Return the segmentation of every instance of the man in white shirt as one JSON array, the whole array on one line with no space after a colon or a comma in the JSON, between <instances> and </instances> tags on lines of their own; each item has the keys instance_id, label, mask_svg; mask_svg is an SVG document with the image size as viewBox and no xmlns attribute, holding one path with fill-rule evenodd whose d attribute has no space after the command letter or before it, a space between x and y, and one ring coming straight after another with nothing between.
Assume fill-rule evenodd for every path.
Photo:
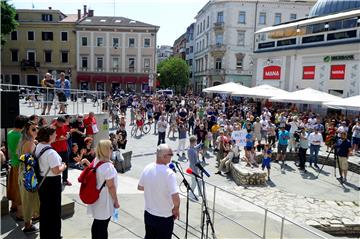
<instances>
[{"instance_id":1,"label":"man in white shirt","mask_svg":"<svg viewBox=\"0 0 360 239\"><path fill-rule=\"evenodd\" d=\"M180 204L179 189L176 182L176 177L173 171L166 165L170 163L171 158L173 155L172 149L166 144L160 144L157 149L156 162L146 166L141 175L137 190L144 191L145 205L145 211L144 215L146 235L145 234L145 239L157 239L155 238L171 239L174 224L174 220L179 218L179 210Z\"/></svg>"},{"instance_id":2,"label":"man in white shirt","mask_svg":"<svg viewBox=\"0 0 360 239\"><path fill-rule=\"evenodd\" d=\"M165 139L166 131L168 124L166 120L165 121L165 117L166 116L162 115L161 114L160 119L157 123L158 133L158 141L157 145L164 144L165 144Z\"/></svg>"},{"instance_id":3,"label":"man in white shirt","mask_svg":"<svg viewBox=\"0 0 360 239\"><path fill-rule=\"evenodd\" d=\"M315 131L311 133L308 138L310 146L310 167L312 167L313 162L314 164L314 165L318 170L319 168L318 164L317 166L318 155L320 148L322 141L323 143L323 138L320 132L318 127L315 127L314 130Z\"/></svg>"}]
</instances>

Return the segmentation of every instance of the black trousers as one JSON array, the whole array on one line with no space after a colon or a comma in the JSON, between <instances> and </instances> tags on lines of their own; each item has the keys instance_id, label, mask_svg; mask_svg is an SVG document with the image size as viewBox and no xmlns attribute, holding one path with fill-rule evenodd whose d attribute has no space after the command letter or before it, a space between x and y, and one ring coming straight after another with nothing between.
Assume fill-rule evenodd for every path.
<instances>
[{"instance_id":1,"label":"black trousers","mask_svg":"<svg viewBox=\"0 0 360 239\"><path fill-rule=\"evenodd\" d=\"M145 230L146 230L145 239L171 239L174 225L174 218L172 217L166 217L168 218L155 216L146 211L144 212Z\"/></svg>"},{"instance_id":2,"label":"black trousers","mask_svg":"<svg viewBox=\"0 0 360 239\"><path fill-rule=\"evenodd\" d=\"M68 167L69 155L68 151L64 152L58 152L58 153L62 159L62 163L63 161L67 166L65 170L63 171L62 176L63 176L62 178L63 182L66 182L68 178Z\"/></svg>"},{"instance_id":3,"label":"black trousers","mask_svg":"<svg viewBox=\"0 0 360 239\"><path fill-rule=\"evenodd\" d=\"M300 169L305 169L306 155L306 151L308 150L300 147L299 150L299 154L298 152L299 158L299 165Z\"/></svg>"},{"instance_id":4,"label":"black trousers","mask_svg":"<svg viewBox=\"0 0 360 239\"><path fill-rule=\"evenodd\" d=\"M61 231L61 193L62 191L61 176L57 176L53 177L46 177L43 183L39 189L40 207L40 239L60 239ZM39 179L42 180L42 178Z\"/></svg>"},{"instance_id":5,"label":"black trousers","mask_svg":"<svg viewBox=\"0 0 360 239\"><path fill-rule=\"evenodd\" d=\"M165 144L165 138L166 132L158 132L158 141L157 145L164 144Z\"/></svg>"},{"instance_id":6,"label":"black trousers","mask_svg":"<svg viewBox=\"0 0 360 239\"><path fill-rule=\"evenodd\" d=\"M108 237L108 225L110 220L110 216L108 219L104 220L102 220L94 219L91 229L92 237L92 239L107 239Z\"/></svg>"}]
</instances>

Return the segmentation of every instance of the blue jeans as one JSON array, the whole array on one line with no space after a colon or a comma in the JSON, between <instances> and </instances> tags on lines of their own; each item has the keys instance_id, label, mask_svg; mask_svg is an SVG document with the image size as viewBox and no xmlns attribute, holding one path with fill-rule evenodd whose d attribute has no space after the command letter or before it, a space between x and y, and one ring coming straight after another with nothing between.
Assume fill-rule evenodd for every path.
<instances>
[{"instance_id":1,"label":"blue jeans","mask_svg":"<svg viewBox=\"0 0 360 239\"><path fill-rule=\"evenodd\" d=\"M320 145L315 145L311 144L310 147L310 164L314 163L316 166L318 159L318 154L320 149Z\"/></svg>"}]
</instances>

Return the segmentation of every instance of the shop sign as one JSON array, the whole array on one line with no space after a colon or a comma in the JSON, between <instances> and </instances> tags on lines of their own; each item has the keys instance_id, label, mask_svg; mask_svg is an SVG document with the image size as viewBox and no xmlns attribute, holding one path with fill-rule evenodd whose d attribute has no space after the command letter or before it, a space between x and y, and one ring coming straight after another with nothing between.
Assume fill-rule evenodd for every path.
<instances>
[{"instance_id":1,"label":"shop sign","mask_svg":"<svg viewBox=\"0 0 360 239\"><path fill-rule=\"evenodd\" d=\"M281 76L281 67L279 66L265 66L263 70L263 79L266 80L280 80Z\"/></svg>"},{"instance_id":2,"label":"shop sign","mask_svg":"<svg viewBox=\"0 0 360 239\"><path fill-rule=\"evenodd\" d=\"M323 62L339 61L350 60L354 60L354 55L338 55L336 56L325 56L323 60L325 61Z\"/></svg>"},{"instance_id":3,"label":"shop sign","mask_svg":"<svg viewBox=\"0 0 360 239\"><path fill-rule=\"evenodd\" d=\"M303 79L308 80L313 80L315 77L315 66L304 66L303 69Z\"/></svg>"},{"instance_id":4,"label":"shop sign","mask_svg":"<svg viewBox=\"0 0 360 239\"><path fill-rule=\"evenodd\" d=\"M337 80L343 80L345 77L345 65L331 65L330 79Z\"/></svg>"}]
</instances>

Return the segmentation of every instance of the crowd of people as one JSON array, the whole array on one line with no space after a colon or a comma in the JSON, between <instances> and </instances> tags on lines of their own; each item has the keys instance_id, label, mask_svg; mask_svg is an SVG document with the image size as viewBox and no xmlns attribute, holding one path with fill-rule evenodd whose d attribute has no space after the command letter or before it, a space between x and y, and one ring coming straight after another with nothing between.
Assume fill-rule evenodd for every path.
<instances>
[{"instance_id":1,"label":"crowd of people","mask_svg":"<svg viewBox=\"0 0 360 239\"><path fill-rule=\"evenodd\" d=\"M211 152L215 154L218 170L217 174L229 173L230 162L237 163L242 160L249 167L260 167L267 172L270 181L271 161L278 161L284 168L287 152L298 152L298 165L300 171L305 172L306 161L310 167L319 168L318 161L320 147L325 143L328 152L335 151L339 158L339 166L341 170L342 181L346 182L348 157L359 153L360 135L360 115L349 117L339 114L321 116L310 111L300 112L295 105L274 105L269 102L258 103L242 99L238 100L216 96L212 98L187 95L170 97L163 95L144 95L110 96L104 100L103 110L108 112L112 122L113 130L107 139L101 139L94 148L94 136L99 132L95 115L92 111L85 117L81 114L74 116L65 115L57 117L51 122L47 122L46 118L37 115L16 117L14 129L8 133L8 151L10 167L8 180L7 195L12 202L11 210L16 213L16 219L25 221L24 232L29 233L38 231L33 222L40 220L40 238L60 238L61 230L60 212L61 208L61 187L72 185L68 178L68 167L82 170L87 167L101 163L96 174L98 188L104 187L97 202L88 206L88 213L93 215L92 238L107 238L107 226L114 210L120 206L116 195L117 173L111 161L113 151L126 148L128 137L126 126L135 124L140 128L147 122L154 125L153 133L158 135L156 161L145 168L140 178L138 189L145 192L145 224L147 238L156 238L158 232L170 239L173 226L173 219L179 216L179 196L174 173L166 166L174 154L171 148L166 144L167 138L178 138L178 146L176 153L178 160L187 161L195 174L199 174L197 164L206 165L208 157ZM27 191L23 183L25 165L21 158L29 153L38 157L42 185L36 193ZM243 132L243 143L235 136L236 132ZM262 152L262 160L258 162L256 151ZM195 193L196 181L193 176L191 186ZM190 195L194 201L202 192L198 187L198 195ZM130 122L126 122L126 114L130 114ZM61 113L65 113L64 108L60 106ZM308 148L310 156L306 155ZM277 155L273 157L275 150Z\"/></svg>"}]
</instances>

